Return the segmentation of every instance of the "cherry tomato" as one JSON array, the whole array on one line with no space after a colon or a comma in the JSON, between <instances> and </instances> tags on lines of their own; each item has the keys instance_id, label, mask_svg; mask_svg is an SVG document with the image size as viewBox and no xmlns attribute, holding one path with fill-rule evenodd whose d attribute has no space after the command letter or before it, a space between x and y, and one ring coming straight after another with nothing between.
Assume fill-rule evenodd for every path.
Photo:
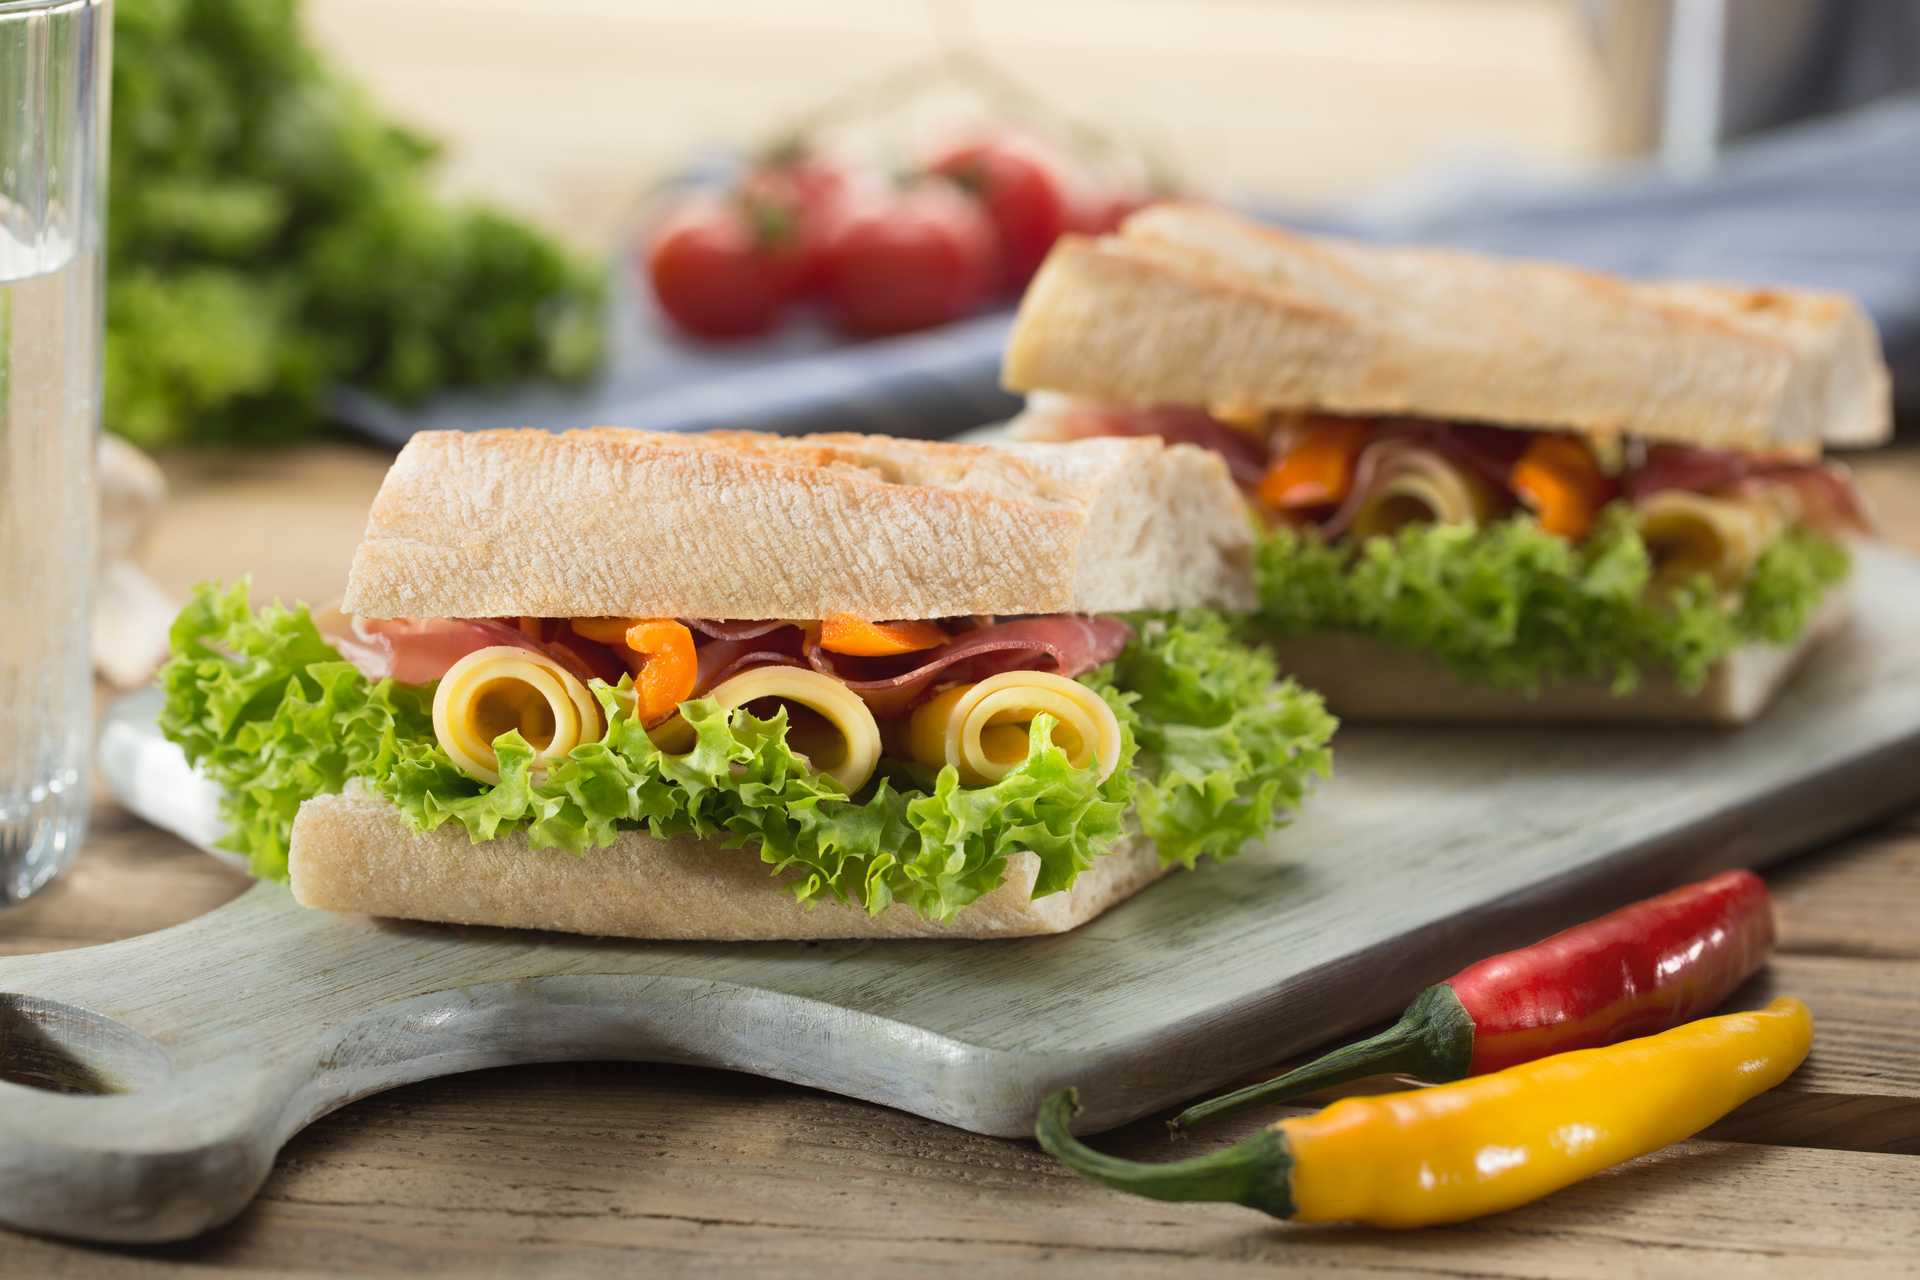
<instances>
[{"instance_id":1,"label":"cherry tomato","mask_svg":"<svg viewBox=\"0 0 1920 1280\"><path fill-rule=\"evenodd\" d=\"M794 297L805 267L804 250L793 209L777 202L744 195L730 197L707 195L695 197L670 212L654 231L646 256L646 271L655 296L663 310L683 330L707 338L743 337L765 333L777 323L785 306Z\"/></svg>"},{"instance_id":2,"label":"cherry tomato","mask_svg":"<svg viewBox=\"0 0 1920 1280\"><path fill-rule=\"evenodd\" d=\"M951 179L976 196L985 209L998 236L1002 266L1001 286L1010 291L1021 289L1037 269L1058 236L1068 227L1073 194L1066 166L1041 144L1014 134L1001 132L960 139L939 149L927 158L926 171Z\"/></svg>"},{"instance_id":3,"label":"cherry tomato","mask_svg":"<svg viewBox=\"0 0 1920 1280\"><path fill-rule=\"evenodd\" d=\"M829 213L840 205L858 184L861 174L840 161L804 146L796 146L775 151L752 171L747 180L749 185L761 178L772 179L793 193L806 211L816 214Z\"/></svg>"},{"instance_id":4,"label":"cherry tomato","mask_svg":"<svg viewBox=\"0 0 1920 1280\"><path fill-rule=\"evenodd\" d=\"M977 203L948 184L922 182L901 190L875 192L861 198L841 214L828 240L828 311L836 326L850 334L871 335L906 332L946 323L973 310L991 293L996 271L993 227Z\"/></svg>"},{"instance_id":5,"label":"cherry tomato","mask_svg":"<svg viewBox=\"0 0 1920 1280\"><path fill-rule=\"evenodd\" d=\"M800 267L796 287L799 294L811 296L824 291L827 275L826 246L832 226L861 185L862 176L842 164L804 151L782 154L752 170L742 182L741 190L748 199L765 201L793 212L799 244Z\"/></svg>"}]
</instances>

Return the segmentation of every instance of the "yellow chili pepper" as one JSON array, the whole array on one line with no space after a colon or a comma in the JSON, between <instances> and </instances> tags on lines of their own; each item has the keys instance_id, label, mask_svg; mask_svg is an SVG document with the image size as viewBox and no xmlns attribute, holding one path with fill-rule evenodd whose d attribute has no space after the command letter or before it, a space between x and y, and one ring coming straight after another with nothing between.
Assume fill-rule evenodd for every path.
<instances>
[{"instance_id":1,"label":"yellow chili pepper","mask_svg":"<svg viewBox=\"0 0 1920 1280\"><path fill-rule=\"evenodd\" d=\"M1072 1089L1046 1099L1035 1131L1042 1146L1078 1172L1118 1188L1162 1200L1226 1200L1299 1221L1355 1221L1394 1228L1456 1222L1517 1207L1627 1160L1689 1137L1793 1073L1812 1045L1812 1016L1800 1001L1781 997L1764 1010L1703 1019L1650 1037L1551 1057L1457 1083L1385 1095L1343 1099L1312 1115L1288 1118L1227 1149L1192 1159L1155 1165L1122 1160L1095 1152L1071 1136L1068 1125L1078 1106Z\"/></svg>"}]
</instances>

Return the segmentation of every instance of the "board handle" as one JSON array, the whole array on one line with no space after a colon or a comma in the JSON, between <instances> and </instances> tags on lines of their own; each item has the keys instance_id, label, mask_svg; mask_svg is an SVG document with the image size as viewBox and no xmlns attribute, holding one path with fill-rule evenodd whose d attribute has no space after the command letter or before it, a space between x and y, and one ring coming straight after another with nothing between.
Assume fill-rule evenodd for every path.
<instances>
[{"instance_id":1,"label":"board handle","mask_svg":"<svg viewBox=\"0 0 1920 1280\"><path fill-rule=\"evenodd\" d=\"M148 1242L183 1239L226 1221L242 1209L267 1177L277 1145L272 1117L289 1092L264 1064L230 1072L219 1094L176 1075L164 1050L144 1034L84 1006L41 996L0 991L0 1220L18 1229L90 1240Z\"/></svg>"}]
</instances>

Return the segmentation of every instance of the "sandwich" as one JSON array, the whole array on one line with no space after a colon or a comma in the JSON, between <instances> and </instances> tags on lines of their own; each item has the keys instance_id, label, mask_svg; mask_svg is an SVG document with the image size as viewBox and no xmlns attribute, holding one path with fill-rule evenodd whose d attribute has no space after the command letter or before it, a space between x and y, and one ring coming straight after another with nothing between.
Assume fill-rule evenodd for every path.
<instances>
[{"instance_id":1,"label":"sandwich","mask_svg":"<svg viewBox=\"0 0 1920 1280\"><path fill-rule=\"evenodd\" d=\"M337 610L250 606L247 585L202 587L174 624L161 727L223 792L231 845L308 907L393 917L645 938L989 937L1061 932L1092 918L1176 866L1233 855L1283 821L1329 764L1330 718L1315 695L1277 677L1272 655L1239 640L1236 616L1252 608L1251 537L1218 454L1143 438L991 447L849 436L674 435L601 429L419 434L399 453L375 500Z\"/></svg>"},{"instance_id":2,"label":"sandwich","mask_svg":"<svg viewBox=\"0 0 1920 1280\"><path fill-rule=\"evenodd\" d=\"M1844 295L1695 283L1635 283L1560 266L1431 249L1385 247L1285 233L1206 207L1161 204L1134 214L1115 235L1062 239L1028 290L1008 341L1003 381L1030 398L1013 434L1029 441L1150 436L1207 446L1228 462L1261 530L1257 561L1260 623L1288 670L1344 717L1744 723L1761 712L1806 653L1845 621L1849 538L1869 531L1868 516L1845 470L1821 461L1822 446L1879 443L1890 433L1890 380L1871 319Z\"/></svg>"}]
</instances>

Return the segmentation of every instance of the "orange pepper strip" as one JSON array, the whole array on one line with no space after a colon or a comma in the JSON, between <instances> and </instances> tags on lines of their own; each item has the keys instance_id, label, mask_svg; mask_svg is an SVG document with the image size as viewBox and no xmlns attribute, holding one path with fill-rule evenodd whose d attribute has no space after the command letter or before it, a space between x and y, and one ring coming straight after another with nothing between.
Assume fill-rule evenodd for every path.
<instances>
[{"instance_id":1,"label":"orange pepper strip","mask_svg":"<svg viewBox=\"0 0 1920 1280\"><path fill-rule=\"evenodd\" d=\"M1366 423L1321 417L1302 426L1293 445L1267 469L1256 490L1256 497L1267 507L1280 510L1338 504L1346 497L1352 484L1355 459L1368 440L1369 431Z\"/></svg>"},{"instance_id":2,"label":"orange pepper strip","mask_svg":"<svg viewBox=\"0 0 1920 1280\"><path fill-rule=\"evenodd\" d=\"M1608 485L1586 443L1564 436L1544 436L1534 440L1510 472L1510 483L1515 492L1534 510L1542 528L1569 539L1581 539L1590 532Z\"/></svg>"},{"instance_id":3,"label":"orange pepper strip","mask_svg":"<svg viewBox=\"0 0 1920 1280\"><path fill-rule=\"evenodd\" d=\"M691 631L683 624L673 619L645 619L634 622L625 632L625 644L639 660L628 659L635 675L636 713L643 726L650 727L671 717L681 703L691 697L695 686L698 662Z\"/></svg>"},{"instance_id":4,"label":"orange pepper strip","mask_svg":"<svg viewBox=\"0 0 1920 1280\"><path fill-rule=\"evenodd\" d=\"M877 623L864 620L850 614L830 614L822 621L819 642L821 648L850 656L888 656L930 649L945 643L949 637L936 624L924 621Z\"/></svg>"},{"instance_id":5,"label":"orange pepper strip","mask_svg":"<svg viewBox=\"0 0 1920 1280\"><path fill-rule=\"evenodd\" d=\"M567 623L574 632L587 640L613 647L635 678L636 714L644 726L650 727L672 716L680 703L690 697L695 686L698 661L690 629L675 619L577 618Z\"/></svg>"}]
</instances>

